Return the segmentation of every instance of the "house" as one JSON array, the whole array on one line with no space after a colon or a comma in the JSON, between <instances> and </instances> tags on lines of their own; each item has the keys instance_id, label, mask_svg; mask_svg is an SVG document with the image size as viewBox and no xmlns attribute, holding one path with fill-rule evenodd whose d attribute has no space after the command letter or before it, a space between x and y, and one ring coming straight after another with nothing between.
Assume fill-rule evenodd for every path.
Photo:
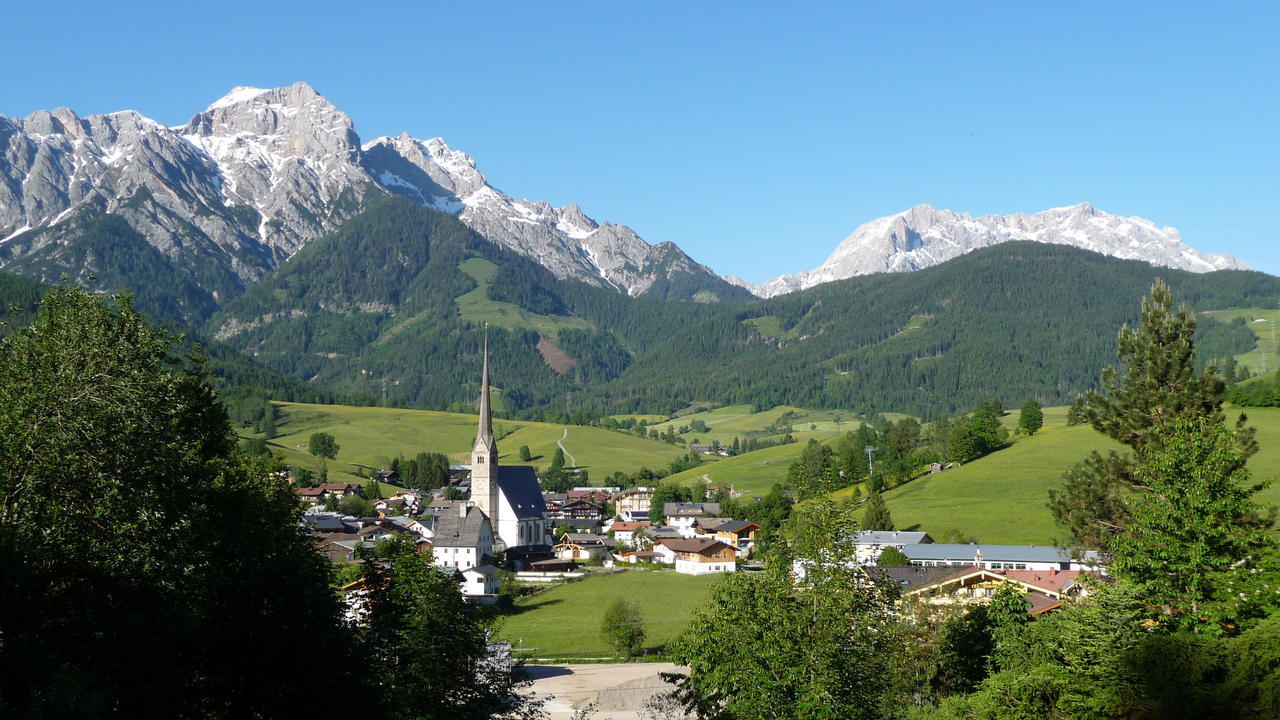
<instances>
[{"instance_id":1,"label":"house","mask_svg":"<svg viewBox=\"0 0 1280 720\"><path fill-rule=\"evenodd\" d=\"M327 494L323 488L317 487L309 487L307 488L297 488L294 490L295 494L301 502L312 505L316 505L323 502Z\"/></svg>"},{"instance_id":2,"label":"house","mask_svg":"<svg viewBox=\"0 0 1280 720\"><path fill-rule=\"evenodd\" d=\"M305 520L309 523L316 533L323 535L334 533L346 533L351 531L352 529L348 524L344 522L340 516L329 514L322 515L308 515Z\"/></svg>"},{"instance_id":3,"label":"house","mask_svg":"<svg viewBox=\"0 0 1280 720\"><path fill-rule=\"evenodd\" d=\"M340 499L344 498L348 495L358 495L363 497L364 491L363 486L353 483L344 483L332 482L330 483L323 483L317 486L325 491L326 496L333 495Z\"/></svg>"},{"instance_id":4,"label":"house","mask_svg":"<svg viewBox=\"0 0 1280 720\"><path fill-rule=\"evenodd\" d=\"M593 560L603 557L610 549L609 539L604 536L592 533L575 533L571 532L564 534L553 548L557 557L564 560Z\"/></svg>"},{"instance_id":5,"label":"house","mask_svg":"<svg viewBox=\"0 0 1280 720\"><path fill-rule=\"evenodd\" d=\"M717 528L721 525L732 521L732 518L722 517L701 517L694 519L692 527L696 535L714 535Z\"/></svg>"},{"instance_id":6,"label":"house","mask_svg":"<svg viewBox=\"0 0 1280 720\"><path fill-rule=\"evenodd\" d=\"M1028 613L1034 616L1059 608L1064 598L1087 595L1090 589L1083 581L1087 578L1100 579L1099 573L1074 570L992 570L971 566L898 566L868 568L869 574L890 579L898 584L904 599L931 605L962 605L987 603L1002 585L1011 584L1024 594L1029 604Z\"/></svg>"},{"instance_id":7,"label":"house","mask_svg":"<svg viewBox=\"0 0 1280 720\"><path fill-rule=\"evenodd\" d=\"M498 569L488 563L479 566L468 568L461 571L462 580L461 585L462 594L474 602L480 598L487 598L496 599L499 589L499 582Z\"/></svg>"},{"instance_id":8,"label":"house","mask_svg":"<svg viewBox=\"0 0 1280 720\"><path fill-rule=\"evenodd\" d=\"M630 522L628 521L617 521L612 524L610 531L613 532L615 541L620 545L630 547L636 547L637 532L642 537L646 537L646 529L650 527L651 523L647 521Z\"/></svg>"},{"instance_id":9,"label":"house","mask_svg":"<svg viewBox=\"0 0 1280 720\"><path fill-rule=\"evenodd\" d=\"M379 525L369 525L360 529L356 534L362 541L367 542L376 543L380 541L395 536L394 532L386 527Z\"/></svg>"},{"instance_id":10,"label":"house","mask_svg":"<svg viewBox=\"0 0 1280 720\"><path fill-rule=\"evenodd\" d=\"M695 502L677 503L669 502L663 504L663 515L668 526L675 528L685 538L691 538L696 534L693 528L694 523L698 518L719 516L721 509L720 503L710 502Z\"/></svg>"},{"instance_id":11,"label":"house","mask_svg":"<svg viewBox=\"0 0 1280 720\"><path fill-rule=\"evenodd\" d=\"M580 499L571 501L566 504L562 507L562 513L564 517L576 519L586 519L601 520L603 517L603 506L584 500Z\"/></svg>"},{"instance_id":12,"label":"house","mask_svg":"<svg viewBox=\"0 0 1280 720\"><path fill-rule=\"evenodd\" d=\"M736 549L714 538L702 537L692 539L666 540L654 544L654 551L662 554L664 558L672 554L676 572L695 575L736 571Z\"/></svg>"},{"instance_id":13,"label":"house","mask_svg":"<svg viewBox=\"0 0 1280 720\"><path fill-rule=\"evenodd\" d=\"M693 443L688 446L690 451L694 453L711 454L713 451L713 447L711 444L701 443Z\"/></svg>"},{"instance_id":14,"label":"house","mask_svg":"<svg viewBox=\"0 0 1280 720\"><path fill-rule=\"evenodd\" d=\"M319 549L328 558L331 563L341 564L354 562L358 560L357 551L361 544L359 537L353 533L331 533L322 537L319 542Z\"/></svg>"},{"instance_id":15,"label":"house","mask_svg":"<svg viewBox=\"0 0 1280 720\"><path fill-rule=\"evenodd\" d=\"M455 512L443 514L436 519L433 538L434 562L438 566L463 570L485 564L493 556L495 541L493 531L488 517L476 507L460 502Z\"/></svg>"},{"instance_id":16,"label":"house","mask_svg":"<svg viewBox=\"0 0 1280 720\"><path fill-rule=\"evenodd\" d=\"M893 547L900 551L907 545L924 544L933 544L932 538L925 532L893 531L859 531L856 535L856 557L859 564L864 565L875 565L882 551L888 547Z\"/></svg>"},{"instance_id":17,"label":"house","mask_svg":"<svg viewBox=\"0 0 1280 720\"><path fill-rule=\"evenodd\" d=\"M639 487L617 493L614 497L616 512L623 521L635 521L648 520L653 496L653 489L646 487Z\"/></svg>"},{"instance_id":18,"label":"house","mask_svg":"<svg viewBox=\"0 0 1280 720\"><path fill-rule=\"evenodd\" d=\"M650 551L626 551L621 554L621 560L628 563L633 564L642 562L649 563L655 563L664 562L661 553Z\"/></svg>"},{"instance_id":19,"label":"house","mask_svg":"<svg viewBox=\"0 0 1280 720\"><path fill-rule=\"evenodd\" d=\"M760 530L760 526L754 522L738 520L731 520L717 526L713 536L722 542L735 548L741 554L746 554L754 547L756 540L756 534Z\"/></svg>"},{"instance_id":20,"label":"house","mask_svg":"<svg viewBox=\"0 0 1280 720\"><path fill-rule=\"evenodd\" d=\"M973 566L986 569L1005 570L1098 570L1102 567L1097 551L1087 551L1082 558L1074 558L1070 551L1052 546L965 544L914 543L905 545L900 549L912 565L935 566Z\"/></svg>"},{"instance_id":21,"label":"house","mask_svg":"<svg viewBox=\"0 0 1280 720\"><path fill-rule=\"evenodd\" d=\"M558 493L544 492L542 494L546 511L544 517L547 519L560 519L564 517L563 506L568 502L567 497L567 493Z\"/></svg>"},{"instance_id":22,"label":"house","mask_svg":"<svg viewBox=\"0 0 1280 720\"><path fill-rule=\"evenodd\" d=\"M381 483L387 483L395 485L398 485L400 478L397 472L393 470L381 469L373 473L373 479Z\"/></svg>"}]
</instances>

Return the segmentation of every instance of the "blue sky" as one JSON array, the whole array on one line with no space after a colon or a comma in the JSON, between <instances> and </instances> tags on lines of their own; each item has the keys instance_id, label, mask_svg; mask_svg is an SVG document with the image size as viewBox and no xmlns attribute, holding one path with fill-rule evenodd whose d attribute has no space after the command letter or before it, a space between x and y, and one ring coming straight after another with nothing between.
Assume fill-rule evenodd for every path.
<instances>
[{"instance_id":1,"label":"blue sky","mask_svg":"<svg viewBox=\"0 0 1280 720\"><path fill-rule=\"evenodd\" d=\"M5 8L6 56L16 60L0 89L0 114L19 115L64 104L83 114L131 108L171 125L183 122L236 85L275 86L305 79L352 117L363 139L406 131L421 138L439 136L473 156L494 185L516 197L579 203L591 217L630 225L651 242L672 241L715 270L756 281L815 266L859 223L921 203L978 214L1028 212L1086 201L1107 212L1140 216L1180 229L1187 244L1204 251L1232 253L1256 269L1280 275L1277 201L1280 197L1280 3L1235 3L1223 8L1203 3L829 3L327 3L323 2L81 3L23 3Z\"/></svg>"}]
</instances>

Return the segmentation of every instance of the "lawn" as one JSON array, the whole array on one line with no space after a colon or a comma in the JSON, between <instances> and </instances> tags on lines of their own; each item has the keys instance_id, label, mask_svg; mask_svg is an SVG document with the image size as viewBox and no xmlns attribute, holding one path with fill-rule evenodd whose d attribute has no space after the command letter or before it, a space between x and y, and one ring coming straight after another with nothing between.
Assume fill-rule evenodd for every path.
<instances>
[{"instance_id":1,"label":"lawn","mask_svg":"<svg viewBox=\"0 0 1280 720\"><path fill-rule=\"evenodd\" d=\"M610 657L614 654L599 633L600 621L606 606L616 598L632 599L640 606L647 633L645 648L652 652L669 642L685 627L695 609L705 604L719 576L688 576L669 570L635 570L595 576L553 587L533 597L520 600L514 611L502 620L498 632L501 639L508 640L523 654L536 657Z\"/></svg>"},{"instance_id":2,"label":"lawn","mask_svg":"<svg viewBox=\"0 0 1280 720\"><path fill-rule=\"evenodd\" d=\"M805 444L799 441L791 444L776 446L728 458L719 459L665 478L663 483L675 483L699 487L709 484L729 486L736 491L753 495L765 495L774 484L784 482L789 465L798 460Z\"/></svg>"},{"instance_id":3,"label":"lawn","mask_svg":"<svg viewBox=\"0 0 1280 720\"><path fill-rule=\"evenodd\" d=\"M1008 448L955 469L921 478L884 494L897 528L928 531L935 538L952 529L987 543L1048 544L1064 538L1046 505L1049 490L1061 486L1063 472L1093 451L1121 447L1085 426L1066 427L1057 423L1057 412L1051 414L1055 422L1033 437L1020 439ZM1248 464L1255 480L1280 478L1280 408L1248 408L1249 423L1256 427L1260 451ZM1274 484L1258 496L1263 504L1280 504L1280 485ZM1227 409L1228 420L1234 422L1240 410Z\"/></svg>"},{"instance_id":4,"label":"lawn","mask_svg":"<svg viewBox=\"0 0 1280 720\"><path fill-rule=\"evenodd\" d=\"M341 448L335 461L328 463L331 481L357 481L357 465L367 470L385 467L400 454L410 457L427 450L449 454L452 462L466 463L478 424L476 415L420 410L293 403L276 403L282 417L276 422L280 436L268 442L271 449L283 453L290 463L314 469L319 462L305 450L311 434L324 431L333 435ZM564 446L583 468L587 469L594 483L617 471L630 473L642 467L659 468L685 452L682 448L628 434L595 428L495 419L494 428L501 449L500 462L519 465L518 452L521 445L528 445L536 465L549 465L559 439L568 431Z\"/></svg>"},{"instance_id":5,"label":"lawn","mask_svg":"<svg viewBox=\"0 0 1280 720\"><path fill-rule=\"evenodd\" d=\"M785 420L791 424L793 436L799 437L801 433L820 433L823 437L856 429L859 418L851 412L836 410L811 410L790 406L779 406L756 413L751 412L751 406L743 404L723 407L687 414L670 421L651 425L660 432L671 430L676 431L696 420L702 420L710 430L704 433L690 431L680 436L691 443L695 438L703 443L717 440L726 445L730 445L735 437L744 439L748 437L780 437L783 433L769 431L771 427L789 413L793 414ZM906 416L898 414L885 414L892 420Z\"/></svg>"}]
</instances>

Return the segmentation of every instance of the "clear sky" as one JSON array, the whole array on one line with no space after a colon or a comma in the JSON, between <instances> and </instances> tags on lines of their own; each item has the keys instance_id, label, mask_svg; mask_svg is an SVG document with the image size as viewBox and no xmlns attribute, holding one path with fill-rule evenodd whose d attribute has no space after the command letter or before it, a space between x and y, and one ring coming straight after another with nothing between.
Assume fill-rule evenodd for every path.
<instances>
[{"instance_id":1,"label":"clear sky","mask_svg":"<svg viewBox=\"0 0 1280 720\"><path fill-rule=\"evenodd\" d=\"M673 241L713 270L757 281L818 265L860 223L922 203L976 214L1029 212L1086 201L1107 212L1140 216L1180 229L1185 242L1202 251L1232 253L1256 269L1280 275L1280 3L1011 3L487 2L117 2L69 2L8 4L3 13L8 70L0 87L0 114L13 116L64 105L84 114L132 108L167 124L180 124L237 84L268 87L305 80L351 116L362 139L405 131L420 138L439 136L474 157L493 185L516 197L580 204L589 216L632 226L650 242Z\"/></svg>"}]
</instances>

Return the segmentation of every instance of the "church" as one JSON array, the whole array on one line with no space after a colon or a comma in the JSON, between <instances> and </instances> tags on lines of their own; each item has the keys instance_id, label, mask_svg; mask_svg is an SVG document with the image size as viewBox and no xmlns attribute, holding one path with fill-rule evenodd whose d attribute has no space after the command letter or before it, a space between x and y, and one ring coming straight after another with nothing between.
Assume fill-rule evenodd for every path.
<instances>
[{"instance_id":1,"label":"church","mask_svg":"<svg viewBox=\"0 0 1280 720\"><path fill-rule=\"evenodd\" d=\"M487 518L492 528L495 551L507 551L509 560L522 549L548 545L550 540L544 521L545 505L534 467L521 465L498 465L498 450L492 429L489 363L486 332L483 355L482 385L479 406L478 432L471 455L471 505Z\"/></svg>"}]
</instances>

